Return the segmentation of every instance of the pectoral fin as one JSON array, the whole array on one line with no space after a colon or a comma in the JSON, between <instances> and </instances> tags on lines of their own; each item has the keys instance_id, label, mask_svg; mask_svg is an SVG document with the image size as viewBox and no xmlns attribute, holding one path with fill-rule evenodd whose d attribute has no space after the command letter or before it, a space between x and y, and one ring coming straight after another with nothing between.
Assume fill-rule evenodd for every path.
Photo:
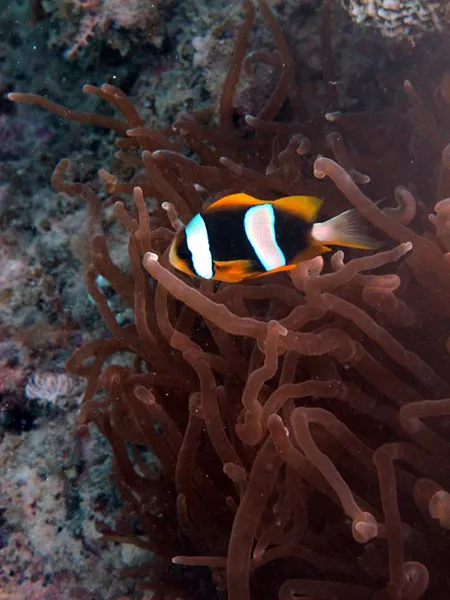
<instances>
[{"instance_id":1,"label":"pectoral fin","mask_svg":"<svg viewBox=\"0 0 450 600\"><path fill-rule=\"evenodd\" d=\"M232 261L214 261L214 279L217 280L227 282L238 282L249 277L254 276L253 269L253 262L249 260L234 260Z\"/></svg>"}]
</instances>

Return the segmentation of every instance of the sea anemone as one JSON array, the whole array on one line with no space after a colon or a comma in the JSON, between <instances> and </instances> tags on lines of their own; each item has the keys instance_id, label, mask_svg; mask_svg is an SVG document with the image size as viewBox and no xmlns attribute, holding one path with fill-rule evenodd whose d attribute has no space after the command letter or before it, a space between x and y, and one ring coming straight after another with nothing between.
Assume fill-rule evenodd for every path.
<instances>
[{"instance_id":1,"label":"sea anemone","mask_svg":"<svg viewBox=\"0 0 450 600\"><path fill-rule=\"evenodd\" d=\"M89 184L67 181L69 160L61 160L52 178L56 190L86 201L90 259L85 284L111 334L109 338L93 339L75 352L66 365L70 373L87 378L79 425L94 423L110 443L114 458L114 476L124 504L116 531L103 528L104 538L152 550L158 558L148 567L126 571L142 579L137 589L151 589L164 597L192 597L202 593L198 577L189 579L190 568L209 567L217 590L226 590L229 600L315 598L327 600L391 600L440 599L448 596L447 558L450 552L450 445L448 441L450 406L449 357L450 293L449 232L450 151L435 120L447 118L438 109L446 104L441 95L425 103L407 81L405 98L390 111L346 114L339 111L334 92L321 82L330 111L311 108L297 83L292 53L266 0L257 3L274 37L278 54L245 54L254 18L254 4L245 0L246 17L237 37L235 53L216 114L182 114L169 130L148 129L126 95L111 85L85 86L84 91L102 98L122 114L120 118L76 112L34 95L12 93L11 100L37 104L65 118L108 128L117 133L118 159L136 170L128 182L101 170L109 203L114 199L117 217L129 235L129 272L122 272L111 259L102 219L104 203ZM334 254L328 262L319 257L300 265L289 275L281 274L250 284L218 284L186 278L168 265L167 250L175 230L214 198L241 190L265 198L306 193L325 197L325 212L332 215L352 204L385 241L385 250L372 254ZM244 63L270 60L279 73L278 84L256 116L234 110L233 98ZM101 274L134 315L133 322L120 322L96 282ZM421 157L420 171L410 162ZM150 213L145 202L158 201ZM415 194L403 184L414 181ZM177 579L177 565L187 566Z\"/></svg>"}]
</instances>

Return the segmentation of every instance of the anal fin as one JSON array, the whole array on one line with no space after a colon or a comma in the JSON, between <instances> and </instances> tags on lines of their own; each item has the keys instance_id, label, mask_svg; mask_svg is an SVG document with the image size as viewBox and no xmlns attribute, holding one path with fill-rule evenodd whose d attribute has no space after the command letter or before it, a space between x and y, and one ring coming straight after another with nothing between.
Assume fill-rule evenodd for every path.
<instances>
[{"instance_id":1,"label":"anal fin","mask_svg":"<svg viewBox=\"0 0 450 600\"><path fill-rule=\"evenodd\" d=\"M296 255L292 261L296 267L300 263L309 260L330 251L332 249L325 245L318 243L314 243L314 242L302 251L297 255Z\"/></svg>"}]
</instances>

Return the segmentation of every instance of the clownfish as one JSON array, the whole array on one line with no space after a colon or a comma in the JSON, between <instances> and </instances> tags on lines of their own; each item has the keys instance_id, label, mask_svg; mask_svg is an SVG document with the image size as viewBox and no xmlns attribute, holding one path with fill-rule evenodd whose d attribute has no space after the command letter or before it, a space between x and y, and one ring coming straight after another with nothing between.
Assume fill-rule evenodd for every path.
<instances>
[{"instance_id":1,"label":"clownfish","mask_svg":"<svg viewBox=\"0 0 450 600\"><path fill-rule=\"evenodd\" d=\"M364 249L374 249L380 246L362 231L360 214L352 209L324 222L315 223L323 200L312 196L291 196L272 201L259 200L245 193L239 193L227 196L212 203L205 211L194 216L184 228L176 234L170 249L169 260L173 267L189 275L226 282L235 282L293 269L300 263L330 250L328 244Z\"/></svg>"}]
</instances>

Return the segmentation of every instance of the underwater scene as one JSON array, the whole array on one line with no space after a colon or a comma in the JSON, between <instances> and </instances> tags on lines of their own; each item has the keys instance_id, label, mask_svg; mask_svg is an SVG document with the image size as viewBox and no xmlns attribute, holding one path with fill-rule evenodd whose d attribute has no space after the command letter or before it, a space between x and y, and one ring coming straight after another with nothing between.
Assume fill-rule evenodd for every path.
<instances>
[{"instance_id":1,"label":"underwater scene","mask_svg":"<svg viewBox=\"0 0 450 600\"><path fill-rule=\"evenodd\" d=\"M450 585L450 1L444 0L20 0L0 2L0 600L449 600Z\"/></svg>"}]
</instances>

